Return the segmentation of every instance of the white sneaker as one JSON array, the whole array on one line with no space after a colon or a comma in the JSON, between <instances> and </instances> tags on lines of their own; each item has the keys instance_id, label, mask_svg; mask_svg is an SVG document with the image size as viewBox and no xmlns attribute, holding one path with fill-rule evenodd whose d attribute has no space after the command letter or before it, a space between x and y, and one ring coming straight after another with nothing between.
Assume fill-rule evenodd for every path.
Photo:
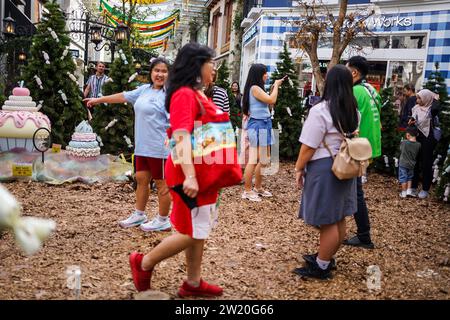
<instances>
[{"instance_id":1,"label":"white sneaker","mask_svg":"<svg viewBox=\"0 0 450 320\"><path fill-rule=\"evenodd\" d=\"M140 229L146 232L164 231L172 229L171 228L171 224L169 219L168 218L163 221L163 222L159 220L157 216L155 218L148 222L140 225Z\"/></svg>"},{"instance_id":2,"label":"white sneaker","mask_svg":"<svg viewBox=\"0 0 450 320\"><path fill-rule=\"evenodd\" d=\"M401 198L406 198L407 196L407 191L403 191L399 194Z\"/></svg>"},{"instance_id":3,"label":"white sneaker","mask_svg":"<svg viewBox=\"0 0 450 320\"><path fill-rule=\"evenodd\" d=\"M426 191L422 190L418 195L419 198L422 199L428 198L429 194L428 191Z\"/></svg>"},{"instance_id":4,"label":"white sneaker","mask_svg":"<svg viewBox=\"0 0 450 320\"><path fill-rule=\"evenodd\" d=\"M410 189L406 190L406 195L410 197L417 198L417 193L418 195L417 189Z\"/></svg>"},{"instance_id":5,"label":"white sneaker","mask_svg":"<svg viewBox=\"0 0 450 320\"><path fill-rule=\"evenodd\" d=\"M409 197L417 197L417 190L415 189L407 189L406 194Z\"/></svg>"},{"instance_id":6,"label":"white sneaker","mask_svg":"<svg viewBox=\"0 0 450 320\"><path fill-rule=\"evenodd\" d=\"M126 219L121 221L119 221L119 225L123 228L126 228L138 226L142 224L143 223L147 222L147 217L145 214L141 214L135 211Z\"/></svg>"},{"instance_id":7,"label":"white sneaker","mask_svg":"<svg viewBox=\"0 0 450 320\"><path fill-rule=\"evenodd\" d=\"M247 199L251 201L258 202L262 201L262 200L256 192L252 191L246 192L248 191L244 191L244 193L242 195L242 199Z\"/></svg>"},{"instance_id":8,"label":"white sneaker","mask_svg":"<svg viewBox=\"0 0 450 320\"><path fill-rule=\"evenodd\" d=\"M259 195L261 197L271 197L273 196L269 191L262 189L264 190L258 190L255 188L252 190Z\"/></svg>"}]
</instances>

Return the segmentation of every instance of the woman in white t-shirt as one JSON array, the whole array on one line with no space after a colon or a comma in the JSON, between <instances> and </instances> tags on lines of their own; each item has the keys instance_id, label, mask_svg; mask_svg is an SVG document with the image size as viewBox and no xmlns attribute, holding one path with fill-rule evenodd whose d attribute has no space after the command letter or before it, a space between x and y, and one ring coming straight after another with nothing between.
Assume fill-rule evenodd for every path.
<instances>
[{"instance_id":1,"label":"woman in white t-shirt","mask_svg":"<svg viewBox=\"0 0 450 320\"><path fill-rule=\"evenodd\" d=\"M342 128L344 135L351 135L357 130L359 118L357 104L352 91L352 76L349 70L343 65L337 65L328 71L322 99L310 109L308 117L305 121L299 141L302 143L295 169L298 188L303 188L299 217L308 224L320 228L320 244L318 253L303 256L306 262L306 266L294 269L295 273L303 277L311 277L324 279L331 277L331 271L335 266L334 256L345 237L346 228L345 223L345 217L353 215L357 210L356 179L342 180L337 179L331 169L333 162L332 154L336 155L343 140ZM325 147L324 142L328 145L330 151Z\"/></svg>"}]
</instances>

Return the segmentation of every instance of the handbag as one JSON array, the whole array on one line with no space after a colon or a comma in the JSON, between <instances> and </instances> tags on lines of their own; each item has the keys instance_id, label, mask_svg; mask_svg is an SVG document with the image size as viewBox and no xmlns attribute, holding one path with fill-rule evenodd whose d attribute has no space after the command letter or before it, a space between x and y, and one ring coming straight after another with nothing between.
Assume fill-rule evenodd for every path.
<instances>
[{"instance_id":1,"label":"handbag","mask_svg":"<svg viewBox=\"0 0 450 320\"><path fill-rule=\"evenodd\" d=\"M343 140L340 146L338 153L334 156L326 142L324 136L323 143L324 145L331 155L333 159L332 171L339 180L345 180L363 176L366 172L370 160L372 156L372 149L369 141L367 138L359 137L348 138L343 131L341 125L339 124Z\"/></svg>"},{"instance_id":2,"label":"handbag","mask_svg":"<svg viewBox=\"0 0 450 320\"><path fill-rule=\"evenodd\" d=\"M206 108L196 95L201 111L200 125L195 125L191 135L192 155L197 179L199 186L199 192L211 192L216 191L222 188L239 184L242 179L242 171L238 161L235 132L229 119L228 112L223 112L213 104L208 104ZM173 164L179 169L178 174L183 174L180 163L175 154L175 140L171 137L170 144Z\"/></svg>"}]
</instances>

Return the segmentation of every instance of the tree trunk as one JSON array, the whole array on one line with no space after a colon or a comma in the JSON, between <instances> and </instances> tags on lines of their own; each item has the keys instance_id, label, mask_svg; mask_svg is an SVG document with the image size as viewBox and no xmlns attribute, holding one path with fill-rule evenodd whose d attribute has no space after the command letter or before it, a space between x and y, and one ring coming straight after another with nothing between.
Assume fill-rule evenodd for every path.
<instances>
[{"instance_id":1,"label":"tree trunk","mask_svg":"<svg viewBox=\"0 0 450 320\"><path fill-rule=\"evenodd\" d=\"M324 77L323 77L320 69L320 65L317 53L317 42L316 40L316 44L311 44L312 48L307 52L310 59L313 70L313 72L320 95L323 95L324 83ZM315 88L311 88L312 91L315 91Z\"/></svg>"},{"instance_id":2,"label":"tree trunk","mask_svg":"<svg viewBox=\"0 0 450 320\"><path fill-rule=\"evenodd\" d=\"M339 7L339 13L338 17L334 23L333 28L333 47L332 56L328 65L328 69L330 69L339 63L341 56L343 52L342 48L347 46L342 46L342 29L345 19L347 10L348 0L340 0Z\"/></svg>"}]
</instances>

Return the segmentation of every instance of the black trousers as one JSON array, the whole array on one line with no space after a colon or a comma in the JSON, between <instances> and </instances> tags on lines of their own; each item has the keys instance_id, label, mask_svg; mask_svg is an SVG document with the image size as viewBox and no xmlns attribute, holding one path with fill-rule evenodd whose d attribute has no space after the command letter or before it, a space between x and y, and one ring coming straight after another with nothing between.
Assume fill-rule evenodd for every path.
<instances>
[{"instance_id":1,"label":"black trousers","mask_svg":"<svg viewBox=\"0 0 450 320\"><path fill-rule=\"evenodd\" d=\"M360 241L364 242L369 243L371 242L370 231L370 223L367 205L366 204L364 194L362 182L360 177L357 177L357 212L353 215L357 226L357 235Z\"/></svg>"},{"instance_id":2,"label":"black trousers","mask_svg":"<svg viewBox=\"0 0 450 320\"><path fill-rule=\"evenodd\" d=\"M414 170L414 176L412 182L412 188L417 188L419 183L420 175L422 173L422 189L425 191L429 191L432 183L433 175L433 155L437 142L434 138L432 133L430 133L429 137L425 137L420 131L416 141L421 142L421 148L419 152Z\"/></svg>"}]
</instances>

